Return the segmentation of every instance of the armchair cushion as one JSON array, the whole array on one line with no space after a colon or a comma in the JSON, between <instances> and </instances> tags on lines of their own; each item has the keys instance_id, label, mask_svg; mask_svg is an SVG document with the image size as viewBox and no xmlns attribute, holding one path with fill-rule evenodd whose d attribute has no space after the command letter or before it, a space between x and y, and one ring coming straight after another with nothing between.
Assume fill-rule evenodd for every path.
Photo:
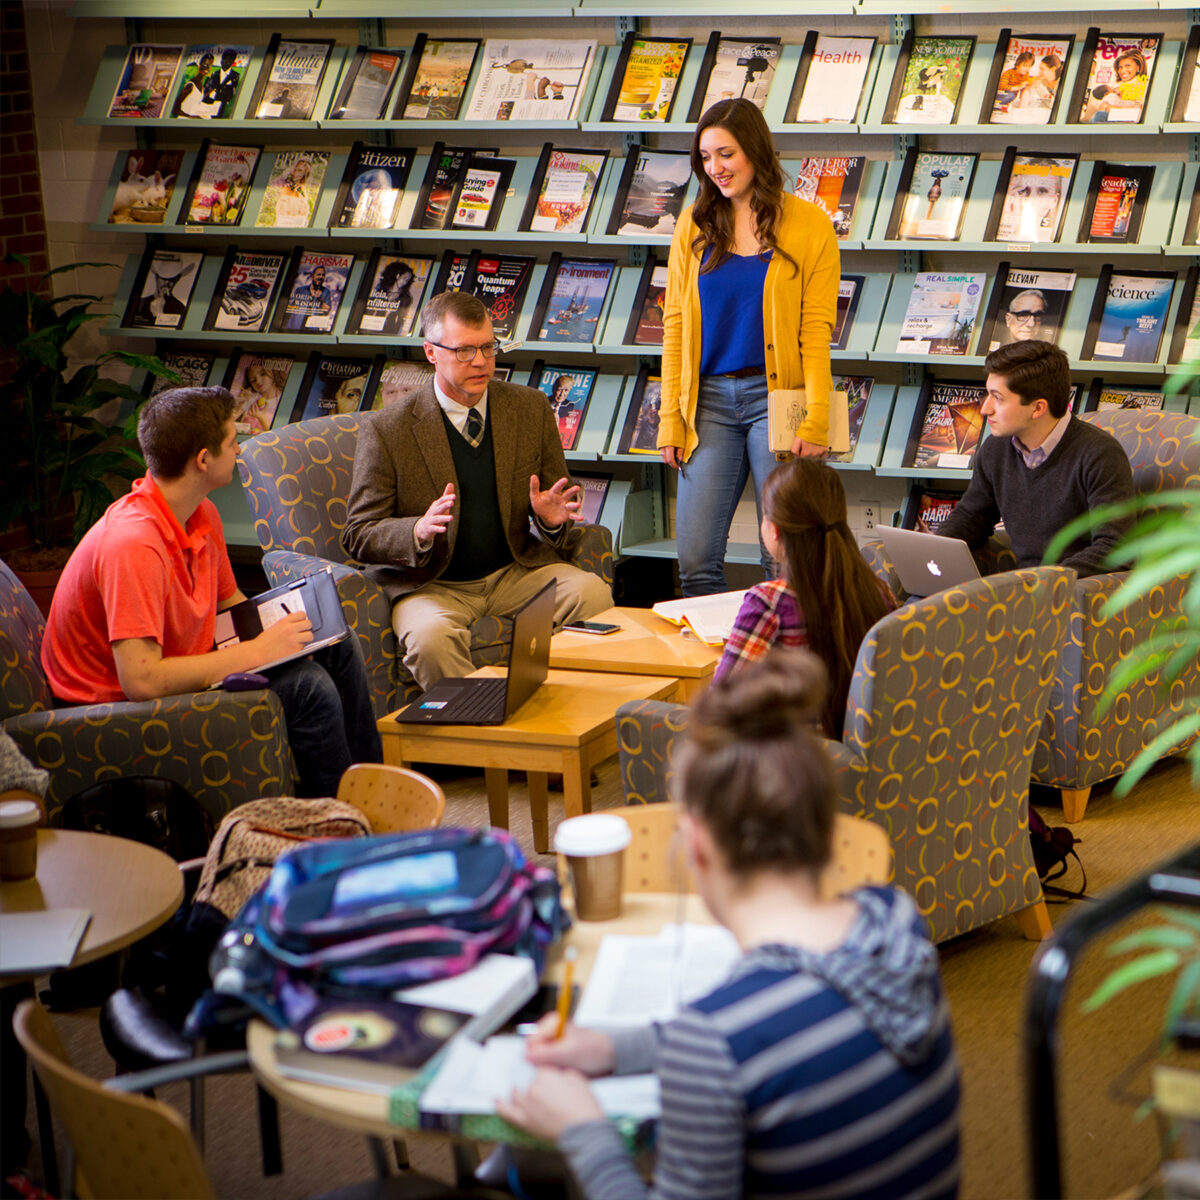
<instances>
[{"instance_id":1,"label":"armchair cushion","mask_svg":"<svg viewBox=\"0 0 1200 1200\"><path fill-rule=\"evenodd\" d=\"M624 703L617 709L616 716L620 771L626 804L668 802L673 783L674 753L681 744L680 736L683 732L689 712L688 706L653 700L637 700Z\"/></svg>"}]
</instances>

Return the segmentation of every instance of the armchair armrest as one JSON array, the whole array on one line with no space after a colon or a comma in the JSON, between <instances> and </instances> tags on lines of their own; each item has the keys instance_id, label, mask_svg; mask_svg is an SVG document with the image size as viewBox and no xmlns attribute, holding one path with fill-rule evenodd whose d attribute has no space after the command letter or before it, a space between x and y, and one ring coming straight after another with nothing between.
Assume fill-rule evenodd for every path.
<instances>
[{"instance_id":1,"label":"armchair armrest","mask_svg":"<svg viewBox=\"0 0 1200 1200\"><path fill-rule=\"evenodd\" d=\"M686 706L661 701L640 700L623 703L617 710L616 719L621 776L626 804L666 802L669 796L676 745L685 727L689 712Z\"/></svg>"},{"instance_id":2,"label":"armchair armrest","mask_svg":"<svg viewBox=\"0 0 1200 1200\"><path fill-rule=\"evenodd\" d=\"M613 582L613 541L611 532L607 527L596 524L575 524L566 534L562 548L563 555L571 564L601 577L611 589Z\"/></svg>"},{"instance_id":3,"label":"armchair armrest","mask_svg":"<svg viewBox=\"0 0 1200 1200\"><path fill-rule=\"evenodd\" d=\"M277 697L267 689L235 693L213 690L137 702L125 701L41 711L8 718L3 725L29 760L51 772L45 803L48 821L55 825L64 800L102 779L133 773L168 777L186 788L217 821L232 808L257 797L292 794L295 777L282 706Z\"/></svg>"}]
</instances>

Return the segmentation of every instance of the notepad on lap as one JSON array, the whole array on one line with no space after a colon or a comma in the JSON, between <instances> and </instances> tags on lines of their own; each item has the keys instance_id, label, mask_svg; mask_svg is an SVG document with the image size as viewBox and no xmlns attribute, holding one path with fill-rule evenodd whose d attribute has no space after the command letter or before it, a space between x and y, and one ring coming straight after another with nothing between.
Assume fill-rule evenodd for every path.
<instances>
[{"instance_id":1,"label":"notepad on lap","mask_svg":"<svg viewBox=\"0 0 1200 1200\"><path fill-rule=\"evenodd\" d=\"M0 914L0 974L20 974L31 975L69 966L73 960L91 917L90 911L74 908L60 908L41 911Z\"/></svg>"},{"instance_id":2,"label":"notepad on lap","mask_svg":"<svg viewBox=\"0 0 1200 1200\"><path fill-rule=\"evenodd\" d=\"M710 645L718 646L724 643L731 633L747 590L740 590L699 597L692 597L668 601L660 601L652 606L652 612L675 624L687 626L699 639Z\"/></svg>"}]
</instances>

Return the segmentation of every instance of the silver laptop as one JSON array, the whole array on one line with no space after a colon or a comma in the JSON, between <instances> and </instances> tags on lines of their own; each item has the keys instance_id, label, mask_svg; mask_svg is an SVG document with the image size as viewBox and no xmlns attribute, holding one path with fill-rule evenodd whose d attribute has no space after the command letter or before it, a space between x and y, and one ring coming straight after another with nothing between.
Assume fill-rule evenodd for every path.
<instances>
[{"instance_id":1,"label":"silver laptop","mask_svg":"<svg viewBox=\"0 0 1200 1200\"><path fill-rule=\"evenodd\" d=\"M879 526L876 531L895 568L901 584L910 597L922 597L980 578L978 568L966 542L962 540L919 531Z\"/></svg>"},{"instance_id":2,"label":"silver laptop","mask_svg":"<svg viewBox=\"0 0 1200 1200\"><path fill-rule=\"evenodd\" d=\"M556 581L552 580L514 614L509 666L507 677L489 678L448 677L442 680L397 714L395 719L400 723L500 725L536 692L547 676L552 628L556 604Z\"/></svg>"}]
</instances>

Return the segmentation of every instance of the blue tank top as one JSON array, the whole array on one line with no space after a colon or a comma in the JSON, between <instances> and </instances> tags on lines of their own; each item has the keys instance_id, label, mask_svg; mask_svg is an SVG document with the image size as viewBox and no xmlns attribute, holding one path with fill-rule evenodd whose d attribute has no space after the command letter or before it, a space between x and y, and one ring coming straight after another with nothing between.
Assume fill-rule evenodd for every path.
<instances>
[{"instance_id":1,"label":"blue tank top","mask_svg":"<svg viewBox=\"0 0 1200 1200\"><path fill-rule=\"evenodd\" d=\"M765 367L763 312L762 297L769 260L759 255L742 256L730 254L716 268L698 276L702 329L700 372L701 376L725 374L745 367Z\"/></svg>"}]
</instances>

